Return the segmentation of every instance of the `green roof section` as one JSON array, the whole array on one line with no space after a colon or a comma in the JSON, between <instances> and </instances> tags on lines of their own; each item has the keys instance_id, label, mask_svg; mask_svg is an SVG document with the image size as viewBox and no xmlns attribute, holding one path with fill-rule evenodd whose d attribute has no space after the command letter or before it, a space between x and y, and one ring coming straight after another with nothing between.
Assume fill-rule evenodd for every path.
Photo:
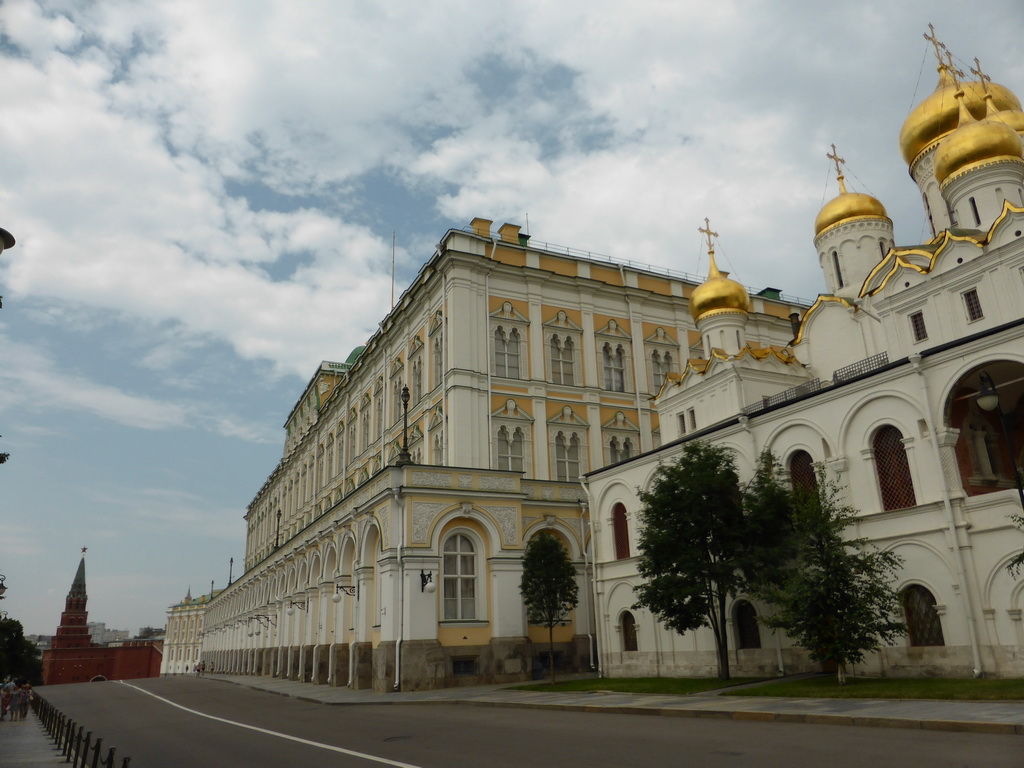
<instances>
[{"instance_id":1,"label":"green roof section","mask_svg":"<svg viewBox=\"0 0 1024 768\"><path fill-rule=\"evenodd\" d=\"M344 363L349 366L353 365L365 349L365 346L356 346L353 350L348 357Z\"/></svg>"}]
</instances>

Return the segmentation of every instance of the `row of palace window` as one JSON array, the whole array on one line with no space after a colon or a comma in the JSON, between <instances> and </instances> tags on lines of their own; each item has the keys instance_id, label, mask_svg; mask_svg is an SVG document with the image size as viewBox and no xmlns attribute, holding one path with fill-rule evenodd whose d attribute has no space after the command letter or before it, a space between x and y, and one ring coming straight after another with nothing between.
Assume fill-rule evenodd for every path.
<instances>
[{"instance_id":1,"label":"row of palace window","mask_svg":"<svg viewBox=\"0 0 1024 768\"><path fill-rule=\"evenodd\" d=\"M495 376L516 379L525 378L522 352L525 344L518 329L514 328L507 330L501 325L494 330L493 347L494 351L493 370ZM553 334L549 338L549 380L552 384L573 386L577 385L579 377L578 367L579 359L578 342L570 335ZM603 388L610 391L625 392L629 387L628 347L622 343L606 342L601 347L602 377ZM671 351L654 349L649 353L652 392L659 390L668 374L673 371L674 363Z\"/></svg>"},{"instance_id":2,"label":"row of palace window","mask_svg":"<svg viewBox=\"0 0 1024 768\"><path fill-rule=\"evenodd\" d=\"M927 588L918 584L912 584L903 589L900 594L909 643L911 647L945 646L943 632L935 598ZM733 616L736 649L762 649L759 623L755 607L748 601L739 599L734 606ZM634 652L639 650L636 620L630 611L624 611L620 618L619 628L621 633L623 652Z\"/></svg>"},{"instance_id":3,"label":"row of palace window","mask_svg":"<svg viewBox=\"0 0 1024 768\"><path fill-rule=\"evenodd\" d=\"M977 290L973 288L961 294L968 323L984 319L984 314ZM915 342L920 342L928 339L928 333L923 310L909 314L912 335Z\"/></svg>"},{"instance_id":4,"label":"row of palace window","mask_svg":"<svg viewBox=\"0 0 1024 768\"><path fill-rule=\"evenodd\" d=\"M583 458L584 447L578 433L558 431L554 436L552 443L553 451L553 479L560 481L576 481L585 469ZM497 470L524 472L530 471L527 462L527 441L523 428L503 425L498 428L495 438L496 446L495 457ZM608 441L606 456L608 463L616 463L636 456L637 446L634 438L614 436Z\"/></svg>"}]
</instances>

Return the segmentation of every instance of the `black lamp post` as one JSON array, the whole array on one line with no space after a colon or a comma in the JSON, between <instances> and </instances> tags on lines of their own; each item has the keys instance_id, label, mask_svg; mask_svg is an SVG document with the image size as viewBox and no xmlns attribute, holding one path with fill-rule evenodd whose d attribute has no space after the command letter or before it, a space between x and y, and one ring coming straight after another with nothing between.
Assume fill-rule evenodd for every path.
<instances>
[{"instance_id":1,"label":"black lamp post","mask_svg":"<svg viewBox=\"0 0 1024 768\"><path fill-rule=\"evenodd\" d=\"M0 227L0 253L4 250L12 248L16 242L14 237L6 230ZM4 452L0 452L0 464L5 464L8 460L11 454ZM2 598L2 593L4 589L2 585L2 581L0 581L0 598ZM2 308L2 297L0 297L0 308Z\"/></svg>"},{"instance_id":2,"label":"black lamp post","mask_svg":"<svg viewBox=\"0 0 1024 768\"><path fill-rule=\"evenodd\" d=\"M229 576L227 584L230 586L232 582L233 570L233 557L231 557L229 561Z\"/></svg>"},{"instance_id":3,"label":"black lamp post","mask_svg":"<svg viewBox=\"0 0 1024 768\"><path fill-rule=\"evenodd\" d=\"M400 466L406 465L412 463L411 455L408 449L408 404L410 399L410 395L408 386L404 384L401 394L401 399L403 410L403 442L401 450L398 456L397 463Z\"/></svg>"},{"instance_id":4,"label":"black lamp post","mask_svg":"<svg viewBox=\"0 0 1024 768\"><path fill-rule=\"evenodd\" d=\"M4 599L4 594L7 590L5 583L6 577L2 574L0 574L0 599Z\"/></svg>"},{"instance_id":5,"label":"black lamp post","mask_svg":"<svg viewBox=\"0 0 1024 768\"><path fill-rule=\"evenodd\" d=\"M981 389L977 397L977 404L984 411L997 413L1000 422L1010 457L1011 465L1022 508L1024 511L1024 485L1018 465L1015 445L1012 434L1012 415L1004 412L1001 406L999 395L993 380L987 371L981 371L979 375Z\"/></svg>"},{"instance_id":6,"label":"black lamp post","mask_svg":"<svg viewBox=\"0 0 1024 768\"><path fill-rule=\"evenodd\" d=\"M282 514L280 508L276 514L276 520L275 543L274 547L275 549L279 548L279 542L280 522Z\"/></svg>"}]
</instances>

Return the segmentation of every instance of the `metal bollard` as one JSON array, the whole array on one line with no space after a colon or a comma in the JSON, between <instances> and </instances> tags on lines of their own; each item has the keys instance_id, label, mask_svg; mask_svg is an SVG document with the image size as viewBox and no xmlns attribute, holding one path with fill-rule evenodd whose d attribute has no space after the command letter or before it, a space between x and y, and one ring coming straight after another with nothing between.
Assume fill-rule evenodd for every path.
<instances>
[{"instance_id":1,"label":"metal bollard","mask_svg":"<svg viewBox=\"0 0 1024 768\"><path fill-rule=\"evenodd\" d=\"M92 736L92 732L88 731L84 739L84 743L80 743L80 750L81 762L77 764L82 768L84 768L90 748Z\"/></svg>"},{"instance_id":2,"label":"metal bollard","mask_svg":"<svg viewBox=\"0 0 1024 768\"><path fill-rule=\"evenodd\" d=\"M102 745L102 737L96 741L93 757L92 764L92 768L97 768ZM84 762L82 768L86 768Z\"/></svg>"}]
</instances>

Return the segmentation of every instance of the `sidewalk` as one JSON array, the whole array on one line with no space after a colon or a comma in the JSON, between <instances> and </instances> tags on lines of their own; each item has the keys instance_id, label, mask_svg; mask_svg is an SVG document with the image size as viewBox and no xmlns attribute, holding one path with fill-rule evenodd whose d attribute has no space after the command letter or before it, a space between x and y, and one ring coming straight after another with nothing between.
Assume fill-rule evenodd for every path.
<instances>
[{"instance_id":1,"label":"sidewalk","mask_svg":"<svg viewBox=\"0 0 1024 768\"><path fill-rule=\"evenodd\" d=\"M265 677L213 674L205 677L306 701L331 705L457 704L545 709L598 713L650 715L903 728L983 733L1024 735L1024 702L974 702L925 700L825 699L725 696L713 691L685 696L604 692L554 693L515 690L500 685L444 689L424 692L379 694Z\"/></svg>"},{"instance_id":2,"label":"sidewalk","mask_svg":"<svg viewBox=\"0 0 1024 768\"><path fill-rule=\"evenodd\" d=\"M50 768L57 765L63 765L64 761L58 750L53 746L54 742L46 732L34 712L30 710L27 719L11 722L7 719L0 721L0 763L6 768Z\"/></svg>"}]
</instances>

